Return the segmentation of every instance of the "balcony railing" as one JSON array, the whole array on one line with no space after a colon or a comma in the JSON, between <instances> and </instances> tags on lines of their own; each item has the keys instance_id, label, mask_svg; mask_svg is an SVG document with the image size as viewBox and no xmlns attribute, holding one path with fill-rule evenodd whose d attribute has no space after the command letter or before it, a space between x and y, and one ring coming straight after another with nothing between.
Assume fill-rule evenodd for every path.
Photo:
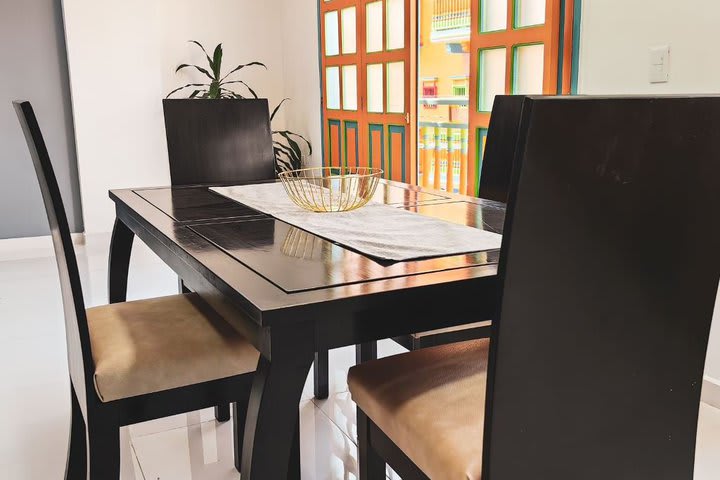
<instances>
[{"instance_id":1,"label":"balcony railing","mask_svg":"<svg viewBox=\"0 0 720 480\"><path fill-rule=\"evenodd\" d=\"M468 154L468 124L420 122L420 140L419 144L420 164L420 178L422 186L452 192L465 194L467 190Z\"/></svg>"},{"instance_id":2,"label":"balcony railing","mask_svg":"<svg viewBox=\"0 0 720 480\"><path fill-rule=\"evenodd\" d=\"M462 38L469 37L471 24L471 7L470 0L435 0L433 7L432 27L431 36L431 41L443 41Z\"/></svg>"}]
</instances>

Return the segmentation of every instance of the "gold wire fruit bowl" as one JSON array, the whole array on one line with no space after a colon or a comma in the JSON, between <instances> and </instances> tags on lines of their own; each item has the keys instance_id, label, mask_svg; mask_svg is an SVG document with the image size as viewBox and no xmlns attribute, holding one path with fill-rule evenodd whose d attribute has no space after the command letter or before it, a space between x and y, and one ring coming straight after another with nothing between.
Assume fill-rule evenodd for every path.
<instances>
[{"instance_id":1,"label":"gold wire fruit bowl","mask_svg":"<svg viewBox=\"0 0 720 480\"><path fill-rule=\"evenodd\" d=\"M282 172L278 175L288 195L294 203L303 208L315 212L339 212L357 209L367 204L373 196L383 173L381 169L365 167L316 167Z\"/></svg>"}]
</instances>

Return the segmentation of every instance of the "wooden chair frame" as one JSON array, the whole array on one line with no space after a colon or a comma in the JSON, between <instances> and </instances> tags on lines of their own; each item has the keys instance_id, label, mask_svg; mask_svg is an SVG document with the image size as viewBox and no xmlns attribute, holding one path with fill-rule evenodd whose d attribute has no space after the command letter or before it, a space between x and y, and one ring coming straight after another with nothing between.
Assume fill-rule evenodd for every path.
<instances>
[{"instance_id":1,"label":"wooden chair frame","mask_svg":"<svg viewBox=\"0 0 720 480\"><path fill-rule=\"evenodd\" d=\"M245 374L169 390L103 403L96 393L93 377L95 371L80 277L63 202L46 146L32 106L27 101L15 101L14 106L30 150L45 205L55 250L64 307L71 389L72 417L66 479L106 479L119 478L120 458L119 427L222 404L234 404L235 419L234 439L239 451L242 447L246 408L250 395L253 373ZM299 477L299 447L290 461L292 475Z\"/></svg>"},{"instance_id":2,"label":"wooden chair frame","mask_svg":"<svg viewBox=\"0 0 720 480\"><path fill-rule=\"evenodd\" d=\"M720 127L720 97L691 98L673 97L555 98L531 97L524 102L498 275L500 282L500 310L492 328L484 425L482 479L554 478L558 480L624 478L692 480L702 379L720 272L720 163L716 133ZM361 480L385 478L385 461L405 479L427 479L424 473L358 408L359 467ZM675 169L677 158L683 158L683 170ZM666 235L669 219L676 235Z\"/></svg>"},{"instance_id":3,"label":"wooden chair frame","mask_svg":"<svg viewBox=\"0 0 720 480\"><path fill-rule=\"evenodd\" d=\"M511 181L514 150L517 140L524 96L505 95L496 97L488 138L481 179L480 197L506 203ZM394 341L409 350L413 350L460 341L488 337L490 333L490 325L484 325L451 331L426 332L421 336L411 334L393 337ZM319 399L327 398L329 389L328 384L329 367L328 351L316 353L314 367L315 397ZM356 363L377 359L377 345L373 343L356 346Z\"/></svg>"},{"instance_id":4,"label":"wooden chair frame","mask_svg":"<svg viewBox=\"0 0 720 480\"><path fill-rule=\"evenodd\" d=\"M164 117L168 127L166 132L169 149L169 162L172 186L183 186L201 184L233 185L254 181L272 180L276 178L268 103L266 99L218 100L188 99L164 99L163 103ZM230 405L215 405L215 420L222 422L230 420ZM220 150L216 144L208 144L218 138L234 138L229 151L226 145ZM181 294L191 292L180 277L177 288Z\"/></svg>"}]
</instances>

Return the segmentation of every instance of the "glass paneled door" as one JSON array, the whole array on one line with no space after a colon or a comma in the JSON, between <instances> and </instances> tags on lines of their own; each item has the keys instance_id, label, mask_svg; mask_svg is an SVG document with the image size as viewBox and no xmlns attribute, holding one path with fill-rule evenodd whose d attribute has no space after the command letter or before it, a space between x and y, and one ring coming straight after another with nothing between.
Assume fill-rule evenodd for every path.
<instances>
[{"instance_id":1,"label":"glass paneled door","mask_svg":"<svg viewBox=\"0 0 720 480\"><path fill-rule=\"evenodd\" d=\"M476 194L478 186L485 141L494 99L497 94L552 94L569 92L571 43L572 39L572 20L574 0L478 0L471 3L470 56L472 81L470 86L469 107L469 152L470 158L467 175L468 194Z\"/></svg>"},{"instance_id":2,"label":"glass paneled door","mask_svg":"<svg viewBox=\"0 0 720 480\"><path fill-rule=\"evenodd\" d=\"M416 182L416 171L412 147L416 144L413 124L415 112L414 63L414 56L410 41L415 22L411 20L414 9L414 0L320 0L323 83L323 126L325 142L324 166L369 166L384 169L386 178L412 183Z\"/></svg>"},{"instance_id":3,"label":"glass paneled door","mask_svg":"<svg viewBox=\"0 0 720 480\"><path fill-rule=\"evenodd\" d=\"M320 22L321 26L321 47L323 70L322 78L323 84L324 155L323 162L325 166L339 166L343 165L356 166L365 165L360 161L359 148L359 128L361 115L360 106L360 74L361 60L357 38L360 21L356 0L326 0L321 2Z\"/></svg>"}]
</instances>

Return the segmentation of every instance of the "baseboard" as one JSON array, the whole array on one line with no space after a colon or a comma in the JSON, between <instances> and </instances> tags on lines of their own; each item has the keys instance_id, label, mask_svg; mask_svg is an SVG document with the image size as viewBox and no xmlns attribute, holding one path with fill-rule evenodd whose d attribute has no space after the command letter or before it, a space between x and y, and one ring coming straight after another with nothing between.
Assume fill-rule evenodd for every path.
<instances>
[{"instance_id":1,"label":"baseboard","mask_svg":"<svg viewBox=\"0 0 720 480\"><path fill-rule=\"evenodd\" d=\"M42 236L4 239L0 239L0 258L7 258L17 259L30 258L47 255L53 249L52 238L50 235ZM70 235L74 245L85 245L85 233L74 233Z\"/></svg>"},{"instance_id":2,"label":"baseboard","mask_svg":"<svg viewBox=\"0 0 720 480\"><path fill-rule=\"evenodd\" d=\"M707 376L704 377L702 392L702 401L708 404L717 408L720 408L720 380Z\"/></svg>"}]
</instances>

